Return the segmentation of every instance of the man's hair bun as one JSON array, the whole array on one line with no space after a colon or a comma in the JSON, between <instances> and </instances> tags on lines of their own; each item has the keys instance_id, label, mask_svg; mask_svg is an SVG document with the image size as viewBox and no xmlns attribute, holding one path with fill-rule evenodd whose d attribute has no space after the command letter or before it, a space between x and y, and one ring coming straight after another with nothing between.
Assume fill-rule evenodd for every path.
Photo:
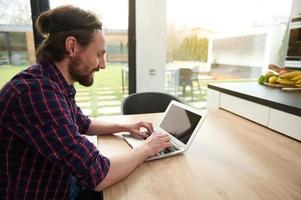
<instances>
[{"instance_id":1,"label":"man's hair bun","mask_svg":"<svg viewBox=\"0 0 301 200\"><path fill-rule=\"evenodd\" d=\"M50 17L51 13L46 11L47 12L42 13L38 18L36 22L36 28L39 33L44 37L47 37L48 34L51 33L50 26L51 28L50 23Z\"/></svg>"}]
</instances>

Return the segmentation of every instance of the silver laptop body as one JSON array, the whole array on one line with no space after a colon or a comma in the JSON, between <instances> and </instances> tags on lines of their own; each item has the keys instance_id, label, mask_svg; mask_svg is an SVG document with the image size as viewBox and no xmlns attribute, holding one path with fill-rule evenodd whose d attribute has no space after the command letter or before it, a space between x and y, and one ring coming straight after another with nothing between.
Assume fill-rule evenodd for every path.
<instances>
[{"instance_id":1,"label":"silver laptop body","mask_svg":"<svg viewBox=\"0 0 301 200\"><path fill-rule=\"evenodd\" d=\"M180 103L176 101L171 101L165 112L163 117L161 121L155 131L163 133L166 133L170 135L173 146L169 148L165 149L157 154L147 159L147 161L171 156L176 155L182 153L188 149L200 128L206 116L206 111L200 111L184 104ZM134 148L142 144L144 140L136 138L128 134L123 134L123 137L128 144L133 148Z\"/></svg>"}]
</instances>

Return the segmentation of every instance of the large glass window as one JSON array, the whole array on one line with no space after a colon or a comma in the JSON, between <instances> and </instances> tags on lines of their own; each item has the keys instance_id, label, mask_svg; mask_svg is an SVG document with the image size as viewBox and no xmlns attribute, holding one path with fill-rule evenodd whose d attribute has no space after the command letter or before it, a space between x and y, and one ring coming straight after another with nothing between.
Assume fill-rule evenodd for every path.
<instances>
[{"instance_id":1,"label":"large glass window","mask_svg":"<svg viewBox=\"0 0 301 200\"><path fill-rule=\"evenodd\" d=\"M0 72L1 76L0 81L0 89L8 81L18 72L26 67L30 63L35 62L35 57L33 37L32 30L31 15L30 6L30 1L16 0L12 1L8 0L2 0L0 3Z\"/></svg>"},{"instance_id":2,"label":"large glass window","mask_svg":"<svg viewBox=\"0 0 301 200\"><path fill-rule=\"evenodd\" d=\"M277 1L267 0L249 0L245 1L235 0L229 0L225 1L221 0L188 0L184 1L180 0L167 0L167 46L166 87L166 91L175 95L181 98L188 103L198 108L204 108L206 105L206 87L208 82L213 81L252 81L257 80L262 71L266 69L269 63L283 65L286 48L287 30L291 7L291 0L281 0Z\"/></svg>"}]
</instances>

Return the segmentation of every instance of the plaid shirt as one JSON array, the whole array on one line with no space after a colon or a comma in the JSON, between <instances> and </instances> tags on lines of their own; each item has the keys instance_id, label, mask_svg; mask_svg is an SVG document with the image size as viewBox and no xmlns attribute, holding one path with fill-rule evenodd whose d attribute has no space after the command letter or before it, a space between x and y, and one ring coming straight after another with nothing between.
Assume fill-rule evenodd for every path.
<instances>
[{"instance_id":1,"label":"plaid shirt","mask_svg":"<svg viewBox=\"0 0 301 200\"><path fill-rule=\"evenodd\" d=\"M72 85L68 85L60 71L53 65L45 63L33 65L27 69L18 74L1 89L0 94L0 199L68 199L69 195L72 176L76 178L81 187L87 189L93 189L101 182L108 172L110 164L108 159L99 154L95 146L80 134L86 134L91 122L82 112L76 104L74 98L76 90Z\"/></svg>"}]
</instances>

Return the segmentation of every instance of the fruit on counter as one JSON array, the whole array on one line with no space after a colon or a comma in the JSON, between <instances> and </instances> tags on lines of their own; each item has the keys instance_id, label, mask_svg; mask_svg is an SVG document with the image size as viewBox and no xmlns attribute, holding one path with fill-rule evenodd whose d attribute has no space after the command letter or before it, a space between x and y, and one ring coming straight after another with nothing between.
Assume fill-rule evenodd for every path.
<instances>
[{"instance_id":1,"label":"fruit on counter","mask_svg":"<svg viewBox=\"0 0 301 200\"><path fill-rule=\"evenodd\" d=\"M301 80L301 74L296 76L290 79L293 81L296 81Z\"/></svg>"},{"instance_id":2,"label":"fruit on counter","mask_svg":"<svg viewBox=\"0 0 301 200\"><path fill-rule=\"evenodd\" d=\"M277 76L271 76L270 78L269 76L268 82L272 84L276 84L277 82Z\"/></svg>"},{"instance_id":3,"label":"fruit on counter","mask_svg":"<svg viewBox=\"0 0 301 200\"><path fill-rule=\"evenodd\" d=\"M269 69L266 73L265 75L269 77L272 76L278 76L279 74L279 73L273 70L271 70Z\"/></svg>"},{"instance_id":4,"label":"fruit on counter","mask_svg":"<svg viewBox=\"0 0 301 200\"><path fill-rule=\"evenodd\" d=\"M301 75L301 71L290 71L292 72L288 72L281 75L279 77L283 79L291 79L300 75Z\"/></svg>"},{"instance_id":5,"label":"fruit on counter","mask_svg":"<svg viewBox=\"0 0 301 200\"><path fill-rule=\"evenodd\" d=\"M275 84L278 76L279 75L278 72L275 71L270 69L271 70L269 70L264 74L266 75L261 75L258 80L259 84L270 83L271 83Z\"/></svg>"},{"instance_id":6,"label":"fruit on counter","mask_svg":"<svg viewBox=\"0 0 301 200\"><path fill-rule=\"evenodd\" d=\"M258 83L263 85L265 82L268 82L268 77L265 75L261 75L258 80Z\"/></svg>"},{"instance_id":7,"label":"fruit on counter","mask_svg":"<svg viewBox=\"0 0 301 200\"><path fill-rule=\"evenodd\" d=\"M282 69L278 72L279 74L280 75L287 73L288 71L284 69Z\"/></svg>"},{"instance_id":8,"label":"fruit on counter","mask_svg":"<svg viewBox=\"0 0 301 200\"><path fill-rule=\"evenodd\" d=\"M276 83L277 83L288 86L293 86L296 84L294 83L296 82L285 79L282 79L278 77L276 81Z\"/></svg>"},{"instance_id":9,"label":"fruit on counter","mask_svg":"<svg viewBox=\"0 0 301 200\"><path fill-rule=\"evenodd\" d=\"M292 72L288 72L280 75L279 76L276 81L276 82L280 84L285 85L296 87L301 87L301 71L290 71Z\"/></svg>"},{"instance_id":10,"label":"fruit on counter","mask_svg":"<svg viewBox=\"0 0 301 200\"><path fill-rule=\"evenodd\" d=\"M292 71L283 67L274 64L270 64L269 66L269 70L263 75L260 76L258 80L259 83L262 84L278 87L278 86L282 86L284 87L286 86L290 88L294 87L301 88L301 71L297 71L297 70Z\"/></svg>"},{"instance_id":11,"label":"fruit on counter","mask_svg":"<svg viewBox=\"0 0 301 200\"><path fill-rule=\"evenodd\" d=\"M271 70L275 71L276 72L280 74L278 75L283 74L288 72L288 70L281 66L274 64L269 64L268 68Z\"/></svg>"}]
</instances>

